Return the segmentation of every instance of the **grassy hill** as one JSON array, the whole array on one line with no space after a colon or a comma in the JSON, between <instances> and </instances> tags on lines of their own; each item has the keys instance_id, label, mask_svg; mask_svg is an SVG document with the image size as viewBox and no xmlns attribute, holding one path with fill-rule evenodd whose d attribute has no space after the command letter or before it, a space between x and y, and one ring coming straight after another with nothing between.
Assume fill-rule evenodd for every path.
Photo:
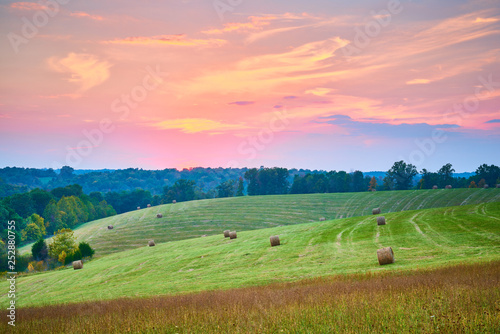
<instances>
[{"instance_id":1,"label":"grassy hill","mask_svg":"<svg viewBox=\"0 0 500 334\"><path fill-rule=\"evenodd\" d=\"M125 296L140 297L175 294L188 292L262 285L274 282L294 281L306 278L339 274L417 269L466 262L480 262L500 259L500 202L454 207L398 212L386 214L387 225L377 226L374 215L276 227L268 229L238 232L238 238L233 240L224 239L220 233L214 236L163 243L153 247L143 247L105 256L87 263L82 270L67 269L20 277L17 281L17 306L22 307L37 305L112 299ZM396 263L385 266L378 266L376 249L390 245L395 253ZM407 200L408 206L422 196L434 202L442 198L447 192L438 192L441 196L431 196L428 192L406 193L413 200ZM269 240L270 235L279 235L282 245L277 247L270 247ZM297 212L308 203L308 196L296 197ZM180 214L183 205L163 206L171 212ZM3 309L7 304L6 294L2 294L0 305ZM156 212L155 208L134 213L136 215ZM489 193L470 191L470 198ZM253 204L264 203L267 198L254 198ZM0 291L8 291L6 281L0 283ZM272 211L261 211L261 220L270 215ZM362 201L373 207L375 196L370 200ZM231 203L243 202L250 199L226 200ZM385 211L395 210L399 204L392 207L386 207ZM366 194L353 195L362 199ZM319 212L317 210L310 214L311 218ZM351 208L350 213L361 212Z\"/></svg>"},{"instance_id":2,"label":"grassy hill","mask_svg":"<svg viewBox=\"0 0 500 334\"><path fill-rule=\"evenodd\" d=\"M451 190L431 190L349 193L239 197L186 202L147 208L87 223L76 229L75 234L79 241L84 240L89 242L97 251L98 256L144 246L149 239L154 239L156 243L194 238L204 235L217 235L226 229L244 231L317 221L322 216L328 220L342 218L370 215L373 207L380 207L383 213L481 203L486 202L500 201L500 189L453 189ZM21 252L30 251L31 245L20 248ZM156 213L163 213L163 218L156 218ZM114 225L114 230L108 230L107 225Z\"/></svg>"}]
</instances>

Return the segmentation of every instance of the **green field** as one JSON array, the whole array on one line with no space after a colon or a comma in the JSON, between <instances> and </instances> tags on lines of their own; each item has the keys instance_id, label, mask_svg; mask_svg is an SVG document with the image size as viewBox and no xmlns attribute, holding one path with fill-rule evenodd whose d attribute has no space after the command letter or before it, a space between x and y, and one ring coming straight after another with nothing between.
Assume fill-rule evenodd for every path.
<instances>
[{"instance_id":1,"label":"green field","mask_svg":"<svg viewBox=\"0 0 500 334\"><path fill-rule=\"evenodd\" d=\"M212 291L183 295L143 298L124 298L112 300L29 308L23 308L14 331L22 333L64 333L68 334L91 333L242 333L396 333L498 333L500 318L498 314L498 302L500 298L500 261L482 263L466 264L429 270L398 271L332 276L289 283L278 283L257 287ZM0 323L0 332L8 332L6 321ZM0 309L0 315L5 319L6 311Z\"/></svg>"},{"instance_id":2,"label":"green field","mask_svg":"<svg viewBox=\"0 0 500 334\"><path fill-rule=\"evenodd\" d=\"M143 297L263 285L275 282L292 281L322 276L369 272L418 270L424 268L436 268L460 263L500 260L500 202L487 203L432 209L397 212L386 214L387 226L378 226L373 215L238 232L238 238L233 240L224 239L220 232L224 225L216 225L217 235L158 244L154 247L145 247L145 242L131 244L122 237L115 240L117 249L140 247L128 251L107 255L87 263L82 270L65 269L20 277L17 283L18 307L114 299L121 297ZM214 205L199 206L194 213L188 209L191 203L171 205L131 213L129 219L151 216L161 209L172 216L186 217L186 224L205 211L207 220L216 215L217 208L223 208L225 213L238 210L236 203L252 200L253 205L246 212L253 212L254 221L271 221L274 206L275 223L286 216L292 217L299 212L308 212L301 217L302 222L315 219L322 214L331 220L338 209L332 209L333 195L312 195L308 196L282 196L282 201L277 197L268 197L220 200ZM346 209L349 215L362 214L377 203L386 211L395 211L419 206L452 203L453 199L444 200L447 191L399 192L399 205L390 194L351 194L351 209ZM482 198L490 201L499 197L498 190L465 190L454 192L461 202ZM395 253L396 263L379 267L375 250L390 245ZM280 247L269 247L270 235L279 235L282 243ZM100 222L92 222L81 230L94 228L96 238ZM124 216L111 218L116 220L117 229L109 232L118 232ZM7 304L7 296L3 293L0 304L3 309ZM0 291L7 291L6 281L0 283ZM316 196L324 199L312 205ZM241 220L249 218L240 212ZM307 206L316 208L305 211ZM135 233L141 233L138 226ZM130 237L135 234L124 233ZM226 206L222 203L233 203Z\"/></svg>"},{"instance_id":3,"label":"green field","mask_svg":"<svg viewBox=\"0 0 500 334\"><path fill-rule=\"evenodd\" d=\"M159 243L220 234L225 229L244 231L281 226L314 222L323 216L328 220L369 215L373 207L380 207L383 213L472 204L500 201L500 189L456 189L442 190L423 190L347 193L298 195L252 196L194 201L164 205L139 210L87 223L76 229L75 234L79 241L88 241L97 251L96 256L114 253L144 246L150 238ZM20 248L21 253L30 251L31 245ZM164 218L156 218L156 213L162 213ZM114 230L108 230L107 225L114 225Z\"/></svg>"}]
</instances>

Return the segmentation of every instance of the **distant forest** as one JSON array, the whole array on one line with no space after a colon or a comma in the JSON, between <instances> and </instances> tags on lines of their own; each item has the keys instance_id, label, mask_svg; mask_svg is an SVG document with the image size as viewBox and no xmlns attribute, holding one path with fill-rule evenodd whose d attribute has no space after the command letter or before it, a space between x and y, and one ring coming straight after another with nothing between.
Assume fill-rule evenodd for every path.
<instances>
[{"instance_id":1,"label":"distant forest","mask_svg":"<svg viewBox=\"0 0 500 334\"><path fill-rule=\"evenodd\" d=\"M82 223L149 206L201 199L239 196L349 192L444 188L478 188L497 187L500 183L500 167L492 165L483 164L476 169L475 173L463 176L457 176L451 164L446 164L437 171L433 172L424 169L418 173L416 167L399 160L387 172L376 172L316 171L279 168L255 168L251 169L209 168L150 170L134 169L94 171L77 171L66 165L60 170L7 167L0 170L0 234L1 238L0 245L7 240L7 231L8 221L15 220L17 243L30 242L52 235L57 231L64 228L73 229ZM6 247L0 247L0 252Z\"/></svg>"}]
</instances>

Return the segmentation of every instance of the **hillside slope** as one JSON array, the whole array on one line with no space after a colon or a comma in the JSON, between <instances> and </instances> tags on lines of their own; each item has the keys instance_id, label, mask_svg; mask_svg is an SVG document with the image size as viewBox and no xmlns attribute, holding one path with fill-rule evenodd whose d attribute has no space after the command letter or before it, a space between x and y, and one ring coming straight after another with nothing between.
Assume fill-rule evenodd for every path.
<instances>
[{"instance_id":1,"label":"hillside slope","mask_svg":"<svg viewBox=\"0 0 500 334\"><path fill-rule=\"evenodd\" d=\"M380 207L383 213L430 208L454 206L487 202L500 201L500 189L453 189L451 190L432 190L349 193L267 196L252 196L194 201L147 208L87 223L76 229L75 234L79 241L88 241L96 250L98 256L144 246L149 239L154 239L156 243L194 238L204 235L216 235L227 229L243 231L317 221L324 216L327 220L357 216L370 215L373 207ZM21 252L30 251L31 245L20 248ZM156 218L156 213L162 213L164 218ZM114 225L112 230L107 229L107 225Z\"/></svg>"},{"instance_id":2,"label":"hillside slope","mask_svg":"<svg viewBox=\"0 0 500 334\"><path fill-rule=\"evenodd\" d=\"M150 296L257 285L280 281L288 281L320 276L371 271L408 269L438 266L451 263L496 260L500 259L500 202L455 207L408 211L386 214L387 225L377 226L374 216L358 217L240 232L237 239L229 240L219 235L159 244L155 247L143 247L102 257L87 263L82 270L67 269L22 277L17 280L18 307L24 306L107 299L129 296ZM396 263L385 266L379 266L376 255L376 249L390 245L395 252ZM270 247L269 240L270 235L279 235L282 245L277 247ZM0 291L8 291L6 280L0 283ZM1 308L8 302L5 293L1 298Z\"/></svg>"}]
</instances>

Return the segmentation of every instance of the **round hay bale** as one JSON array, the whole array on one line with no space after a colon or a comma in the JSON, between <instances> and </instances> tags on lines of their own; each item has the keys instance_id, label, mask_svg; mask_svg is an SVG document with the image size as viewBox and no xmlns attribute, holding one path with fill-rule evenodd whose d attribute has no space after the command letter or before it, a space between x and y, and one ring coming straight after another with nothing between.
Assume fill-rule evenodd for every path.
<instances>
[{"instance_id":1,"label":"round hay bale","mask_svg":"<svg viewBox=\"0 0 500 334\"><path fill-rule=\"evenodd\" d=\"M173 200L172 203L175 204L176 204L176 200Z\"/></svg>"},{"instance_id":2,"label":"round hay bale","mask_svg":"<svg viewBox=\"0 0 500 334\"><path fill-rule=\"evenodd\" d=\"M394 260L394 255L393 251L391 247L385 247L387 248L378 249L377 252L378 261L380 265L382 265L394 263L395 259Z\"/></svg>"},{"instance_id":3,"label":"round hay bale","mask_svg":"<svg viewBox=\"0 0 500 334\"><path fill-rule=\"evenodd\" d=\"M148 243L148 244L150 247L155 246L155 242L153 240L149 240Z\"/></svg>"},{"instance_id":4,"label":"round hay bale","mask_svg":"<svg viewBox=\"0 0 500 334\"><path fill-rule=\"evenodd\" d=\"M113 225L108 225L108 227L106 227L110 230L113 229Z\"/></svg>"},{"instance_id":5,"label":"round hay bale","mask_svg":"<svg viewBox=\"0 0 500 334\"><path fill-rule=\"evenodd\" d=\"M83 267L83 262L80 260L76 261L73 261L72 263L74 271L75 270L84 268Z\"/></svg>"},{"instance_id":6,"label":"round hay bale","mask_svg":"<svg viewBox=\"0 0 500 334\"><path fill-rule=\"evenodd\" d=\"M438 187L439 186L435 185L431 188L434 189L438 189Z\"/></svg>"},{"instance_id":7,"label":"round hay bale","mask_svg":"<svg viewBox=\"0 0 500 334\"><path fill-rule=\"evenodd\" d=\"M161 213L159 213L155 216L158 218L162 218L163 217Z\"/></svg>"},{"instance_id":8,"label":"round hay bale","mask_svg":"<svg viewBox=\"0 0 500 334\"><path fill-rule=\"evenodd\" d=\"M151 204L147 204L147 207L150 208L151 206Z\"/></svg>"},{"instance_id":9,"label":"round hay bale","mask_svg":"<svg viewBox=\"0 0 500 334\"><path fill-rule=\"evenodd\" d=\"M500 184L496 184L496 188L500 188Z\"/></svg>"},{"instance_id":10,"label":"round hay bale","mask_svg":"<svg viewBox=\"0 0 500 334\"><path fill-rule=\"evenodd\" d=\"M486 189L490 187L488 186L490 185L486 184L484 185L484 189Z\"/></svg>"},{"instance_id":11,"label":"round hay bale","mask_svg":"<svg viewBox=\"0 0 500 334\"><path fill-rule=\"evenodd\" d=\"M321 217L320 216L319 221L324 221L327 219L325 217Z\"/></svg>"},{"instance_id":12,"label":"round hay bale","mask_svg":"<svg viewBox=\"0 0 500 334\"><path fill-rule=\"evenodd\" d=\"M225 238L230 237L230 230L225 230L223 233Z\"/></svg>"},{"instance_id":13,"label":"round hay bale","mask_svg":"<svg viewBox=\"0 0 500 334\"><path fill-rule=\"evenodd\" d=\"M137 210L140 210L140 206L139 207L138 205Z\"/></svg>"},{"instance_id":14,"label":"round hay bale","mask_svg":"<svg viewBox=\"0 0 500 334\"><path fill-rule=\"evenodd\" d=\"M445 189L452 189L452 186L451 185L447 185L446 184Z\"/></svg>"},{"instance_id":15,"label":"round hay bale","mask_svg":"<svg viewBox=\"0 0 500 334\"><path fill-rule=\"evenodd\" d=\"M374 208L373 210L372 208L372 213L373 215L380 214L381 212L380 208Z\"/></svg>"},{"instance_id":16,"label":"round hay bale","mask_svg":"<svg viewBox=\"0 0 500 334\"><path fill-rule=\"evenodd\" d=\"M237 238L237 234L236 231L233 231L229 232L229 238L231 239L235 239Z\"/></svg>"},{"instance_id":17,"label":"round hay bale","mask_svg":"<svg viewBox=\"0 0 500 334\"><path fill-rule=\"evenodd\" d=\"M377 225L385 225L386 223L385 216L380 216L376 218L377 222Z\"/></svg>"},{"instance_id":18,"label":"round hay bale","mask_svg":"<svg viewBox=\"0 0 500 334\"><path fill-rule=\"evenodd\" d=\"M280 244L279 236L275 235L276 236L271 236L270 238L270 242L272 247L277 246L281 245Z\"/></svg>"}]
</instances>

